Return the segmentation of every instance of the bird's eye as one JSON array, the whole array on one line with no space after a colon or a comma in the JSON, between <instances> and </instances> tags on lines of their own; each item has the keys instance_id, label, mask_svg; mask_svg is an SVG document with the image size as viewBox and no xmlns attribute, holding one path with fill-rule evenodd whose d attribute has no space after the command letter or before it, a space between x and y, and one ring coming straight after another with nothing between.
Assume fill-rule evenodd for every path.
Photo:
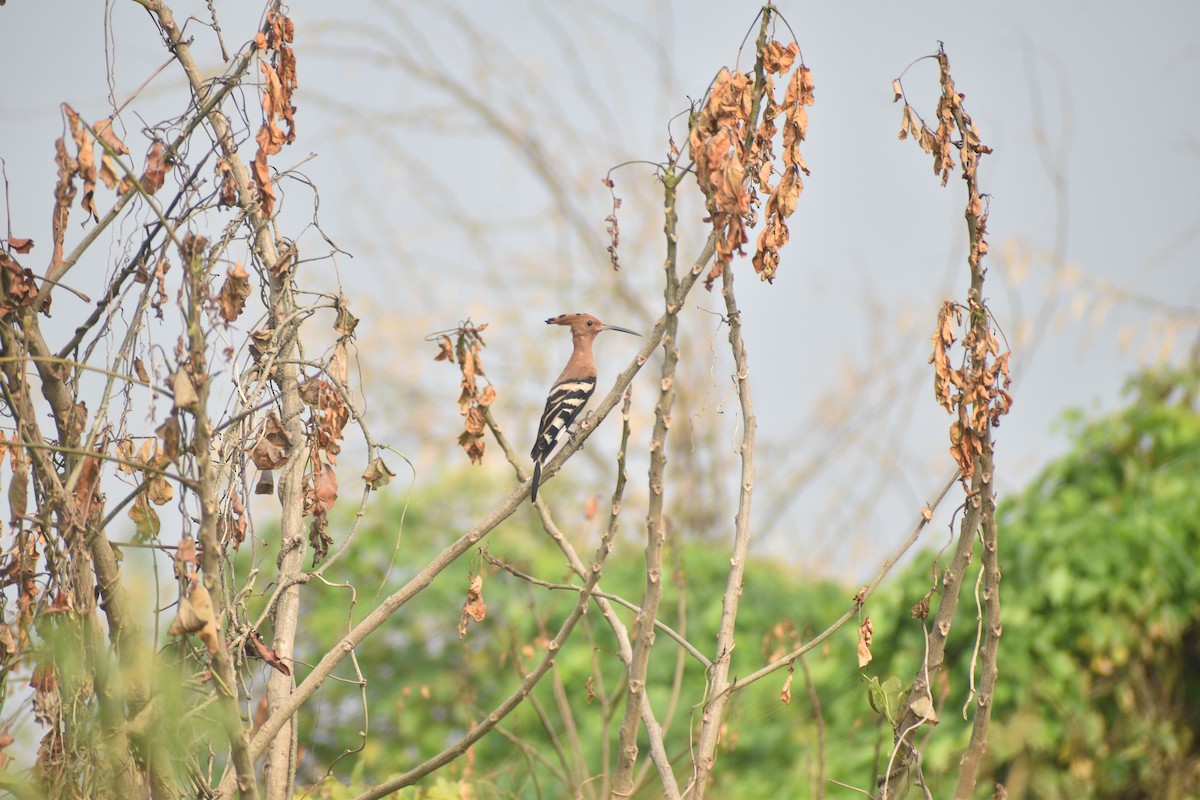
<instances>
[{"instance_id":1,"label":"bird's eye","mask_svg":"<svg viewBox=\"0 0 1200 800\"><path fill-rule=\"evenodd\" d=\"M588 327L591 327L595 324L590 320L586 323Z\"/></svg>"}]
</instances>

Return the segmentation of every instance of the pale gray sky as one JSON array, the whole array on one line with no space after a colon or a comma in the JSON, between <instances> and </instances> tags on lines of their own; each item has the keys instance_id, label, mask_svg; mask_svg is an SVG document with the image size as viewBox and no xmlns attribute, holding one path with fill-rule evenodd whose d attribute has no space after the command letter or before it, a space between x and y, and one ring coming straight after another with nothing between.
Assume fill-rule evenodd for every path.
<instances>
[{"instance_id":1,"label":"pale gray sky","mask_svg":"<svg viewBox=\"0 0 1200 800\"><path fill-rule=\"evenodd\" d=\"M944 41L958 86L994 155L984 160L983 188L991 194L991 303L1011 341L1045 321L1044 339L1014 356L1016 406L999 431L1001 488L1015 490L1063 446L1052 426L1066 407L1110 408L1126 375L1176 336L1174 356L1192 345L1200 296L1200 206L1192 189L1200 178L1200 112L1193 100L1200 71L1200 5L1186 1L1131 4L1021 0L1002 3L781 3L817 83L805 156L812 170L775 285L759 284L745 262L737 267L762 440L796 443L796 452L809 458L813 409L823 396L850 403L847 367L874 372L885 357L907 389L890 408L900 462L859 477L883 444L869 444L805 493L795 507L801 523L775 525L770 534L782 548L809 531L838 563L862 554L837 538L840 521L874 531L867 544L894 541L946 472L945 413L933 405L925 357L936 310L944 296L962 298L966 282L961 180L939 189L925 154L897 138L901 108L891 103L891 79ZM524 424L532 419L564 353L562 341L531 362L524 342L545 333L540 320L564 311L589 310L605 318L602 261L550 213L555 202L529 173L526 160L470 114L449 107L437 88L363 55L380 50L374 32L490 99L543 141L596 236L602 238L609 200L598 180L618 161L661 158L666 121L700 96L719 66L731 63L758 7L751 3L461 3L457 22L436 3L406 3L403 15L366 2L292 4L298 35L298 142L275 159L281 169L316 154L302 169L320 187L322 228L355 258L337 260L338 273L361 316L371 363L429 358L420 334L471 316L494 321L487 353L489 372L502 388L500 411ZM68 102L90 120L112 113L105 73L106 45L117 102L122 102L167 59L148 17L130 1L100 3L11 0L0 10L0 155L7 163L13 232L39 242L26 264L39 273L48 255L54 140L64 130L58 103ZM650 171L629 167L614 176L626 198L622 259L629 280L655 307L661 250ZM123 117L130 142L140 126L183 113L179 72L171 63ZM424 426L406 425L388 402L407 372L373 396L376 426L420 459ZM227 42L234 49L257 23L258 4L216 0ZM936 68L926 60L904 76L909 96L929 118L937 92ZM104 246L72 278L95 286L117 254ZM292 222L312 216L307 190L285 185ZM602 367L612 373L632 355L625 342L605 342ZM694 311L686 322L700 344L715 331L715 318ZM212 33L192 22L201 58L217 68ZM878 485L878 499L865 513L845 487ZM84 307L59 294L55 317L66 326ZM208 17L204 2L177 3L176 17ZM1174 334L1160 325L1174 310L1192 315ZM722 375L708 406L685 411L710 414L726 391ZM688 306L720 307L719 297L696 294ZM478 220L471 236L454 223L458 212ZM1066 284L1053 269L1056 249L1070 267ZM445 182L448 192L432 191L416 167ZM760 464L760 479L769 491L772 467ZM248 116L257 121L256 99L247 93ZM564 116L573 128L565 135L553 123ZM447 402L445 427L458 425Z\"/></svg>"}]
</instances>

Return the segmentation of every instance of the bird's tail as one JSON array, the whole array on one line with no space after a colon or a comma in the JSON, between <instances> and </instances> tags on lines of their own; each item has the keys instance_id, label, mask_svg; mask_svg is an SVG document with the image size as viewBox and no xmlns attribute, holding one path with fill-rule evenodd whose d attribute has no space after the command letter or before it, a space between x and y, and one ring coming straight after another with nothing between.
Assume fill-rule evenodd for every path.
<instances>
[{"instance_id":1,"label":"bird's tail","mask_svg":"<svg viewBox=\"0 0 1200 800\"><path fill-rule=\"evenodd\" d=\"M537 494L541 476L541 471L542 465L540 460L535 460L534 462L533 475L531 489L531 502L536 502Z\"/></svg>"}]
</instances>

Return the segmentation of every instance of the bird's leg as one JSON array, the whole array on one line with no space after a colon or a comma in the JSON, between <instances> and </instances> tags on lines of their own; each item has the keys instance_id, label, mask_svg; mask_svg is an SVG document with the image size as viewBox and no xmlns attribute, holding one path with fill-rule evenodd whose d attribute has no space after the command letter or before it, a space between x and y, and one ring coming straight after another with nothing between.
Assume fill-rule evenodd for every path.
<instances>
[{"instance_id":1,"label":"bird's leg","mask_svg":"<svg viewBox=\"0 0 1200 800\"><path fill-rule=\"evenodd\" d=\"M593 412L589 409L585 413L582 420L572 423L568 430L568 442L573 442L588 425Z\"/></svg>"}]
</instances>

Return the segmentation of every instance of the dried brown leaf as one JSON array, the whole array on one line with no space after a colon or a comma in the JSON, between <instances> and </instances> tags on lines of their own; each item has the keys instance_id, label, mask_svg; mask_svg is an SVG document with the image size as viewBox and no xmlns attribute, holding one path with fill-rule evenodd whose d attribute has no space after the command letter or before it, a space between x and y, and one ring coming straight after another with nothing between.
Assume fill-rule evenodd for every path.
<instances>
[{"instance_id":1,"label":"dried brown leaf","mask_svg":"<svg viewBox=\"0 0 1200 800\"><path fill-rule=\"evenodd\" d=\"M217 297L220 316L227 322L234 322L242 311L246 302L252 291L249 275L240 262L235 262L229 269L224 283Z\"/></svg>"},{"instance_id":2,"label":"dried brown leaf","mask_svg":"<svg viewBox=\"0 0 1200 800\"><path fill-rule=\"evenodd\" d=\"M859 670L863 668L869 664L873 657L870 650L872 644L873 634L873 625L869 616L866 616L860 625L858 631L858 636L857 657Z\"/></svg>"},{"instance_id":3,"label":"dried brown leaf","mask_svg":"<svg viewBox=\"0 0 1200 800\"><path fill-rule=\"evenodd\" d=\"M482 597L483 577L481 573L470 576L470 581L458 628L459 639L465 637L470 620L480 623L486 616L486 605Z\"/></svg>"},{"instance_id":4,"label":"dried brown leaf","mask_svg":"<svg viewBox=\"0 0 1200 800\"><path fill-rule=\"evenodd\" d=\"M289 665L281 659L275 650L268 647L257 630L250 629L247 639L253 646L255 654L273 668L286 676L290 676L292 671Z\"/></svg>"},{"instance_id":5,"label":"dried brown leaf","mask_svg":"<svg viewBox=\"0 0 1200 800\"><path fill-rule=\"evenodd\" d=\"M145 193L152 196L164 185L167 166L164 156L165 150L163 143L156 140L151 145L146 157L145 167L142 175L139 180L139 184Z\"/></svg>"},{"instance_id":6,"label":"dried brown leaf","mask_svg":"<svg viewBox=\"0 0 1200 800\"><path fill-rule=\"evenodd\" d=\"M175 372L171 379L173 395L173 407L177 409L181 408L190 409L200 400L192 380L186 370L181 368Z\"/></svg>"},{"instance_id":7,"label":"dried brown leaf","mask_svg":"<svg viewBox=\"0 0 1200 800\"><path fill-rule=\"evenodd\" d=\"M215 168L219 179L218 206L225 208L234 207L237 203L237 194L231 163L224 158L218 158Z\"/></svg>"},{"instance_id":8,"label":"dried brown leaf","mask_svg":"<svg viewBox=\"0 0 1200 800\"><path fill-rule=\"evenodd\" d=\"M395 474L387 465L381 457L376 457L371 462L368 467L364 472L362 477L369 488L373 490L377 490L389 484Z\"/></svg>"},{"instance_id":9,"label":"dried brown leaf","mask_svg":"<svg viewBox=\"0 0 1200 800\"><path fill-rule=\"evenodd\" d=\"M34 247L34 240L27 238L20 238L10 236L7 240L9 246L18 254L27 254Z\"/></svg>"},{"instance_id":10,"label":"dried brown leaf","mask_svg":"<svg viewBox=\"0 0 1200 800\"><path fill-rule=\"evenodd\" d=\"M216 653L220 646L219 631L210 594L202 581L197 581L187 596L180 596L177 616L168 629L168 636L178 636L190 634L196 634L204 643L210 654Z\"/></svg>"},{"instance_id":11,"label":"dried brown leaf","mask_svg":"<svg viewBox=\"0 0 1200 800\"><path fill-rule=\"evenodd\" d=\"M124 143L114 131L112 123L112 117L107 117L96 122L93 127L99 142L109 150L118 155L128 155L130 151Z\"/></svg>"},{"instance_id":12,"label":"dried brown leaf","mask_svg":"<svg viewBox=\"0 0 1200 800\"><path fill-rule=\"evenodd\" d=\"M275 412L271 412L264 421L263 428L258 438L247 451L255 466L262 470L271 470L279 467L284 463L292 446L291 438L282 426L278 416Z\"/></svg>"}]
</instances>

